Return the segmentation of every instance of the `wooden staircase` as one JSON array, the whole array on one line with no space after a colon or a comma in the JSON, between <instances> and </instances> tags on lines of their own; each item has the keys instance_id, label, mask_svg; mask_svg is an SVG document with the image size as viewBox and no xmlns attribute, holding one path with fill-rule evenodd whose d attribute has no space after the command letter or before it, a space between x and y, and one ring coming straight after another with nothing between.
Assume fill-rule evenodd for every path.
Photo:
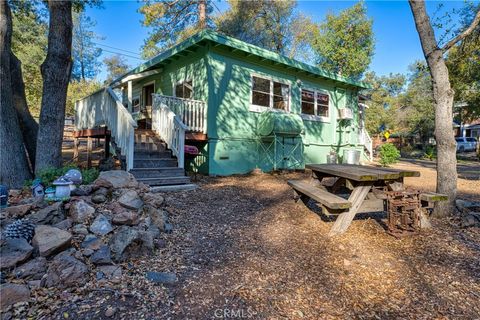
<instances>
[{"instance_id":1,"label":"wooden staircase","mask_svg":"<svg viewBox=\"0 0 480 320\"><path fill-rule=\"evenodd\" d=\"M130 171L135 177L139 181L151 186L181 185L190 183L190 178L185 175L185 170L178 167L177 158L173 156L171 151L167 149L165 143L156 135L154 131L145 129L136 129L134 135L135 139L133 167Z\"/></svg>"}]
</instances>

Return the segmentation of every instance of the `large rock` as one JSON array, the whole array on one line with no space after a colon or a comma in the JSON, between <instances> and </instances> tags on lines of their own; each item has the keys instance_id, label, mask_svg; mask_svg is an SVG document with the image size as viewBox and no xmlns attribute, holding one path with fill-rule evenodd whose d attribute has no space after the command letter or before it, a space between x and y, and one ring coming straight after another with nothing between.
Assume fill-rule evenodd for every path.
<instances>
[{"instance_id":1,"label":"large rock","mask_svg":"<svg viewBox=\"0 0 480 320\"><path fill-rule=\"evenodd\" d=\"M139 222L139 217L137 213L133 211L124 209L124 210L114 215L112 221L114 224L123 225L137 225Z\"/></svg>"},{"instance_id":2,"label":"large rock","mask_svg":"<svg viewBox=\"0 0 480 320\"><path fill-rule=\"evenodd\" d=\"M475 214L470 213L463 217L461 223L462 227L473 227L480 226L480 221L479 217Z\"/></svg>"},{"instance_id":3,"label":"large rock","mask_svg":"<svg viewBox=\"0 0 480 320\"><path fill-rule=\"evenodd\" d=\"M65 230L66 230L72 227L73 221L72 219L68 218L64 220L63 220L58 223L57 223L54 225L53 226L60 229Z\"/></svg>"},{"instance_id":4,"label":"large rock","mask_svg":"<svg viewBox=\"0 0 480 320\"><path fill-rule=\"evenodd\" d=\"M101 248L91 255L90 260L93 264L98 265L112 264L111 256L111 252L109 247L105 245L104 244Z\"/></svg>"},{"instance_id":5,"label":"large rock","mask_svg":"<svg viewBox=\"0 0 480 320\"><path fill-rule=\"evenodd\" d=\"M89 228L91 232L97 235L102 236L106 235L107 234L113 230L112 226L107 218L102 214L101 214L97 216L97 217Z\"/></svg>"},{"instance_id":6,"label":"large rock","mask_svg":"<svg viewBox=\"0 0 480 320\"><path fill-rule=\"evenodd\" d=\"M111 250L113 254L113 258L117 261L121 261L123 259L122 255L126 248L135 241L140 239L140 235L137 229L126 226L122 226L116 231L110 241L109 245Z\"/></svg>"},{"instance_id":7,"label":"large rock","mask_svg":"<svg viewBox=\"0 0 480 320\"><path fill-rule=\"evenodd\" d=\"M8 207L4 209L8 217L20 218L26 215L30 210L32 206L31 204L22 204L24 205L19 205Z\"/></svg>"},{"instance_id":8,"label":"large rock","mask_svg":"<svg viewBox=\"0 0 480 320\"><path fill-rule=\"evenodd\" d=\"M88 279L88 267L82 262L75 257L76 251L74 250L67 250L55 256L48 269L45 281L45 286L48 287L57 286L61 288L72 287L78 287L84 285Z\"/></svg>"},{"instance_id":9,"label":"large rock","mask_svg":"<svg viewBox=\"0 0 480 320\"><path fill-rule=\"evenodd\" d=\"M28 301L30 298L30 291L26 285L8 283L0 285L0 307L3 311L8 307L17 303L22 302Z\"/></svg>"},{"instance_id":10,"label":"large rock","mask_svg":"<svg viewBox=\"0 0 480 320\"><path fill-rule=\"evenodd\" d=\"M122 276L122 270L121 266L111 265L101 265L97 267L98 272L97 273L97 279L100 280L108 280L106 279L113 280L119 280Z\"/></svg>"},{"instance_id":11,"label":"large rock","mask_svg":"<svg viewBox=\"0 0 480 320\"><path fill-rule=\"evenodd\" d=\"M57 228L44 225L36 226L35 235L32 241L34 247L38 248L40 256L46 257L52 254L56 253L69 247L71 242L72 236L69 232Z\"/></svg>"},{"instance_id":12,"label":"large rock","mask_svg":"<svg viewBox=\"0 0 480 320\"><path fill-rule=\"evenodd\" d=\"M81 249L97 250L104 244L102 241L102 240L91 234L87 235L81 244Z\"/></svg>"},{"instance_id":13,"label":"large rock","mask_svg":"<svg viewBox=\"0 0 480 320\"><path fill-rule=\"evenodd\" d=\"M150 271L146 273L146 278L150 281L157 284L173 284L177 281L177 277L174 273L166 272L156 272Z\"/></svg>"},{"instance_id":14,"label":"large rock","mask_svg":"<svg viewBox=\"0 0 480 320\"><path fill-rule=\"evenodd\" d=\"M21 238L15 239L7 239L3 240L0 249L0 270L7 269L14 267L18 264L23 262L29 258L33 252L33 248L25 239Z\"/></svg>"},{"instance_id":15,"label":"large rock","mask_svg":"<svg viewBox=\"0 0 480 320\"><path fill-rule=\"evenodd\" d=\"M121 170L113 170L111 171L104 171L100 173L99 177L95 180L94 184L98 187L108 187L106 188L112 187L116 189L121 188L138 188L138 183L134 177L129 173L125 171Z\"/></svg>"},{"instance_id":16,"label":"large rock","mask_svg":"<svg viewBox=\"0 0 480 320\"><path fill-rule=\"evenodd\" d=\"M83 223L87 220L91 218L95 212L95 208L94 208L82 200L73 203L70 208L70 215L74 222L79 223Z\"/></svg>"},{"instance_id":17,"label":"large rock","mask_svg":"<svg viewBox=\"0 0 480 320\"><path fill-rule=\"evenodd\" d=\"M34 223L38 225L52 225L57 223L65 219L64 206L62 202L55 202L55 203L44 208L30 215L29 216L29 220Z\"/></svg>"},{"instance_id":18,"label":"large rock","mask_svg":"<svg viewBox=\"0 0 480 320\"><path fill-rule=\"evenodd\" d=\"M71 196L87 196L91 194L93 190L93 189L91 185L81 185L71 191Z\"/></svg>"},{"instance_id":19,"label":"large rock","mask_svg":"<svg viewBox=\"0 0 480 320\"><path fill-rule=\"evenodd\" d=\"M47 262L46 258L42 257L38 257L16 268L13 273L17 278L26 279L36 280L40 280L46 272L47 268Z\"/></svg>"},{"instance_id":20,"label":"large rock","mask_svg":"<svg viewBox=\"0 0 480 320\"><path fill-rule=\"evenodd\" d=\"M145 206L144 210L146 214L150 217L152 224L156 226L159 230L164 231L165 231L166 224L168 223L168 216L166 212L164 210L158 209L152 206Z\"/></svg>"},{"instance_id":21,"label":"large rock","mask_svg":"<svg viewBox=\"0 0 480 320\"><path fill-rule=\"evenodd\" d=\"M127 190L122 194L118 200L119 203L124 207L128 209L136 210L140 209L143 205L143 201L135 190Z\"/></svg>"},{"instance_id":22,"label":"large rock","mask_svg":"<svg viewBox=\"0 0 480 320\"><path fill-rule=\"evenodd\" d=\"M143 195L143 199L145 203L157 208L159 208L163 205L164 201L164 199L160 194L156 193L146 193Z\"/></svg>"}]
</instances>

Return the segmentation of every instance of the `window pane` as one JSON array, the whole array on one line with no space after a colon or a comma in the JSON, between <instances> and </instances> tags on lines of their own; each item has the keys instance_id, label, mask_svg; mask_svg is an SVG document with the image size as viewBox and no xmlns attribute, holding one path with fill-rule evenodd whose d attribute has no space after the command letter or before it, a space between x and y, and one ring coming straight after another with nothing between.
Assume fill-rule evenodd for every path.
<instances>
[{"instance_id":1,"label":"window pane","mask_svg":"<svg viewBox=\"0 0 480 320\"><path fill-rule=\"evenodd\" d=\"M302 102L307 102L314 103L314 92L312 91L306 90L302 90L301 95Z\"/></svg>"},{"instance_id":2,"label":"window pane","mask_svg":"<svg viewBox=\"0 0 480 320\"><path fill-rule=\"evenodd\" d=\"M317 92L316 96L318 113L317 115L325 117L328 117L329 100L329 96L328 95L323 93Z\"/></svg>"},{"instance_id":3,"label":"window pane","mask_svg":"<svg viewBox=\"0 0 480 320\"><path fill-rule=\"evenodd\" d=\"M252 77L253 85L253 87L252 85L254 91L258 91L266 93L270 93L270 80L265 79L256 77Z\"/></svg>"},{"instance_id":4,"label":"window pane","mask_svg":"<svg viewBox=\"0 0 480 320\"><path fill-rule=\"evenodd\" d=\"M177 84L175 87L175 96L178 97L183 98L183 85L181 84Z\"/></svg>"},{"instance_id":5,"label":"window pane","mask_svg":"<svg viewBox=\"0 0 480 320\"><path fill-rule=\"evenodd\" d=\"M314 103L313 103L302 101L302 114L305 114L314 115Z\"/></svg>"},{"instance_id":6,"label":"window pane","mask_svg":"<svg viewBox=\"0 0 480 320\"><path fill-rule=\"evenodd\" d=\"M274 98L274 103L273 108L288 111L288 96L286 97L278 96L274 95L273 100Z\"/></svg>"},{"instance_id":7,"label":"window pane","mask_svg":"<svg viewBox=\"0 0 480 320\"><path fill-rule=\"evenodd\" d=\"M274 81L273 85L274 91L274 98L273 96L274 103L273 108L287 111L288 109L289 95L289 86L286 84L279 83Z\"/></svg>"},{"instance_id":8,"label":"window pane","mask_svg":"<svg viewBox=\"0 0 480 320\"><path fill-rule=\"evenodd\" d=\"M270 95L265 93L254 91L252 93L252 104L260 106L269 107L270 105Z\"/></svg>"}]
</instances>

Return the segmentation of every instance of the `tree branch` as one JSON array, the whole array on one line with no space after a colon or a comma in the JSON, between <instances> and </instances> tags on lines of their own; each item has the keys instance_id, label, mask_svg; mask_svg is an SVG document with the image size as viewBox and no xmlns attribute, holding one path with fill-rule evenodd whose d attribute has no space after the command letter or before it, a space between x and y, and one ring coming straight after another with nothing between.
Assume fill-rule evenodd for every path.
<instances>
[{"instance_id":1,"label":"tree branch","mask_svg":"<svg viewBox=\"0 0 480 320\"><path fill-rule=\"evenodd\" d=\"M476 13L475 17L470 26L461 33L452 39L447 43L445 45L442 49L444 53L447 51L457 43L465 38L473 32L475 28L479 25L480 21L480 10Z\"/></svg>"}]
</instances>

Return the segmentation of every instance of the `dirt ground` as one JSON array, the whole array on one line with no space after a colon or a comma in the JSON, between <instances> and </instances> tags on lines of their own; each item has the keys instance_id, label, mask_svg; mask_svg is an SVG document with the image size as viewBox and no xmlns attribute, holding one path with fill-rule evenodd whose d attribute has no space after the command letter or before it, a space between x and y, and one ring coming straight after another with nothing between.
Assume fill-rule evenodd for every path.
<instances>
[{"instance_id":1,"label":"dirt ground","mask_svg":"<svg viewBox=\"0 0 480 320\"><path fill-rule=\"evenodd\" d=\"M166 246L152 255L123 265L124 272L122 282L99 285L93 277L87 286L56 296L52 293L38 292L40 318L71 319L290 319L478 319L480 314L480 230L476 228L463 229L457 226L455 219L433 220L434 229L398 240L388 235L382 225L383 216L364 215L356 219L346 234L333 238L325 236L332 224L302 204L294 202L286 180L294 178L308 178L308 172L278 175L266 174L219 178L199 177L199 188L192 191L165 194L167 209L175 228L172 234L162 234ZM421 171L423 177L407 179L407 185L432 190L435 182L433 170L428 165L402 162L396 166L414 168ZM166 286L152 284L145 279L145 271L165 271L177 273L178 280L175 284ZM480 179L459 179L459 190L462 197L480 200ZM114 315L107 318L105 313L108 308L115 310Z\"/></svg>"}]
</instances>

